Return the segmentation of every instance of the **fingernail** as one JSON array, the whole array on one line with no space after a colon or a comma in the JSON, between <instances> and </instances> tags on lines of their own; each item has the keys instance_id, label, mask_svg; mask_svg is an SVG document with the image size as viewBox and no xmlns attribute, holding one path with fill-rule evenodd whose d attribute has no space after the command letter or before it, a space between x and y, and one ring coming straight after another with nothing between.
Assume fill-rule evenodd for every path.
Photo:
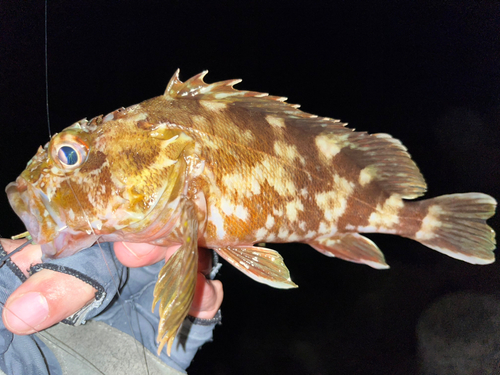
<instances>
[{"instance_id":1,"label":"fingernail","mask_svg":"<svg viewBox=\"0 0 500 375\"><path fill-rule=\"evenodd\" d=\"M124 242L122 242L123 246L127 249L135 256L138 258L140 258L150 253L151 253L155 246L151 245L149 246L145 244L141 244L140 246L137 246L135 250L133 250Z\"/></svg>"},{"instance_id":2,"label":"fingernail","mask_svg":"<svg viewBox=\"0 0 500 375\"><path fill-rule=\"evenodd\" d=\"M30 332L43 322L47 318L49 311L48 304L44 296L37 292L29 292L16 299L14 302L10 303L4 317L8 326L12 329L19 333Z\"/></svg>"}]
</instances>

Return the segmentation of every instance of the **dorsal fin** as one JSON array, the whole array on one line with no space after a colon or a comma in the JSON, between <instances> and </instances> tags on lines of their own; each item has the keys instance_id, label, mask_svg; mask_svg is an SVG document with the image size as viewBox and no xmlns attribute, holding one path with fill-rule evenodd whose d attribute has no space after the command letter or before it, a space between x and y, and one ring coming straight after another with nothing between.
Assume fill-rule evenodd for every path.
<instances>
[{"instance_id":1,"label":"dorsal fin","mask_svg":"<svg viewBox=\"0 0 500 375\"><path fill-rule=\"evenodd\" d=\"M173 99L211 100L220 101L260 113L283 119L287 126L298 128L308 133L313 137L320 136L325 136L326 145L333 150L338 150L352 160L366 174L366 181L375 181L385 192L398 194L405 199L413 199L424 194L426 190L426 183L418 168L401 142L387 134L375 134L371 135L365 132L356 132L352 129L346 127L347 124L331 118L317 116L299 110L299 105L285 103L286 98L252 91L239 91L232 87L242 80L236 79L207 84L202 80L208 71L203 72L182 83L179 78L179 69L170 80L164 95Z\"/></svg>"},{"instance_id":2,"label":"dorsal fin","mask_svg":"<svg viewBox=\"0 0 500 375\"><path fill-rule=\"evenodd\" d=\"M244 98L264 98L272 101L283 102L288 98L268 95L270 94L251 91L242 91L234 89L234 85L241 82L241 79L235 79L222 81L209 84L205 83L203 79L208 72L208 69L192 77L183 83L179 78L180 71L178 68L167 85L164 95L173 98L194 98L198 100L209 100L240 101ZM284 104L295 108L299 106L286 103Z\"/></svg>"},{"instance_id":3,"label":"dorsal fin","mask_svg":"<svg viewBox=\"0 0 500 375\"><path fill-rule=\"evenodd\" d=\"M413 199L423 195L427 189L425 181L417 166L407 151L406 147L398 140L387 134L369 134L365 132L352 132L346 139L344 148L342 150L350 159L355 161L363 174L366 183L372 181L376 182L380 188L389 193L397 194L406 199ZM360 184L364 180L360 174Z\"/></svg>"}]
</instances>

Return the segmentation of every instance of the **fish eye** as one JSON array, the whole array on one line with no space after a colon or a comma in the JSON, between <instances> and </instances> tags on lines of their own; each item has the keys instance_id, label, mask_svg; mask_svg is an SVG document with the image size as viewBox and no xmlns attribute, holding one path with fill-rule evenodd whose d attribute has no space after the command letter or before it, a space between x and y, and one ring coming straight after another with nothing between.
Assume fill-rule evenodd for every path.
<instances>
[{"instance_id":1,"label":"fish eye","mask_svg":"<svg viewBox=\"0 0 500 375\"><path fill-rule=\"evenodd\" d=\"M59 160L64 164L68 165L73 166L78 163L78 154L76 150L72 147L68 146L63 146L59 148L58 153Z\"/></svg>"},{"instance_id":2,"label":"fish eye","mask_svg":"<svg viewBox=\"0 0 500 375\"><path fill-rule=\"evenodd\" d=\"M76 169L82 165L86 160L88 151L85 146L77 142L64 142L57 147L53 155L56 161L63 167L68 170Z\"/></svg>"}]
</instances>

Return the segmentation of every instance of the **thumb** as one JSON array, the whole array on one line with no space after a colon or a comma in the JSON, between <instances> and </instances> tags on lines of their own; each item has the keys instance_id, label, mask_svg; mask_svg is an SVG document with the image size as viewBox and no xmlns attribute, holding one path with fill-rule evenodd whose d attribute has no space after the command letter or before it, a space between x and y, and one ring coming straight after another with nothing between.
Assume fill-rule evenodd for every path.
<instances>
[{"instance_id":1,"label":"thumb","mask_svg":"<svg viewBox=\"0 0 500 375\"><path fill-rule=\"evenodd\" d=\"M16 334L30 334L47 328L57 323L78 311L94 298L96 291L92 286L70 275L60 273L49 270L42 270L31 277L12 293L5 304L2 316L5 325L8 330Z\"/></svg>"}]
</instances>

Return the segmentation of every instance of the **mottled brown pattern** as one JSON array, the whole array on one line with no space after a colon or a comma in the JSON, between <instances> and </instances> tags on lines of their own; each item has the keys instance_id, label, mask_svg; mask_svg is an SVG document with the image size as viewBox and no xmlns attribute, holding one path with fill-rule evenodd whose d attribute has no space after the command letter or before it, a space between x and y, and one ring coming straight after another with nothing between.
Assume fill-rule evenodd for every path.
<instances>
[{"instance_id":1,"label":"mottled brown pattern","mask_svg":"<svg viewBox=\"0 0 500 375\"><path fill-rule=\"evenodd\" d=\"M384 232L430 241L437 226L435 217L446 217L435 210L429 214L428 206L440 206L432 201L412 203L402 199L414 199L425 192L426 185L417 167L399 141L386 134L369 135L363 132L355 132L336 120L310 115L285 102L282 98L249 91L237 91L232 87L236 80L206 84L203 80L205 72L185 82L180 81L176 72L163 95L88 121L81 121L69 127L92 147L87 161L78 171L59 171L46 156L47 150L39 151L29 172L24 172L23 177L37 188L60 202L63 211L79 202L88 212L96 227L119 228L135 221L143 223L144 227L153 223L170 222L168 218L160 220L163 211L178 215L175 205L181 195L185 194L199 205L198 219L207 226L200 226L199 240L204 246L215 247L262 242L281 242L298 241L314 244L321 252L328 252L328 246L332 246L332 254L344 254L346 259L385 266L383 258L373 244L359 236L341 237L347 234L361 232ZM480 196L460 198L472 205L477 201L486 200L481 208L492 214L494 201ZM491 250L490 237L486 236L481 246ZM68 194L65 178L76 188ZM347 252L354 251L352 260L340 247L346 245ZM113 219L106 213L110 210L120 213ZM454 206L444 200L442 204L454 210ZM446 252L439 241L438 251Z\"/></svg>"},{"instance_id":2,"label":"mottled brown pattern","mask_svg":"<svg viewBox=\"0 0 500 375\"><path fill-rule=\"evenodd\" d=\"M101 168L104 163L106 162L107 158L106 154L100 151L96 151L92 158L90 158L88 162L84 163L80 170L80 172L85 174L97 169Z\"/></svg>"},{"instance_id":3,"label":"mottled brown pattern","mask_svg":"<svg viewBox=\"0 0 500 375\"><path fill-rule=\"evenodd\" d=\"M346 212L338 219L338 227L339 231L353 232L357 232L357 230L347 230L346 226L350 224L354 226L368 226L369 224L368 220L371 214L375 209L377 205L383 203L389 196L389 194L381 194L376 184L372 183L362 188L358 183L353 194L349 197Z\"/></svg>"}]
</instances>

